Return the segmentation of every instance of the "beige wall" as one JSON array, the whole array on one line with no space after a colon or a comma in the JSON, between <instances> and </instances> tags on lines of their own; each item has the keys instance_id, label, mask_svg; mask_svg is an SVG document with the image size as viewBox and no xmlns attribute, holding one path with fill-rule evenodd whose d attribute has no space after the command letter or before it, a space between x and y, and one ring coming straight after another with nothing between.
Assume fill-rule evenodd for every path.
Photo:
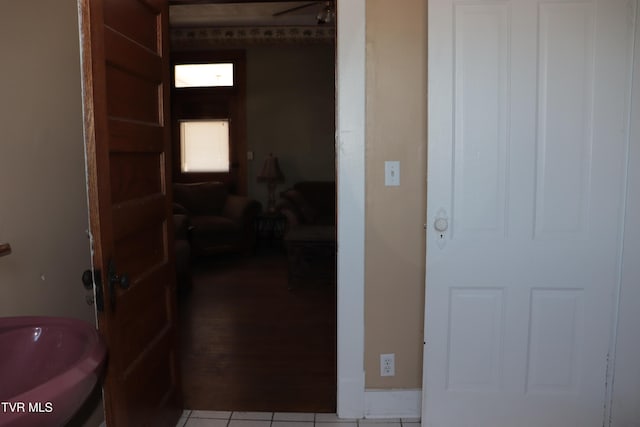
<instances>
[{"instance_id":1,"label":"beige wall","mask_svg":"<svg viewBox=\"0 0 640 427\"><path fill-rule=\"evenodd\" d=\"M394 0L368 0L366 4L367 81L366 148L365 350L366 389L421 388L423 325L425 245L424 232L426 201L426 57L427 47L426 24L426 2L422 0L402 0L402 8ZM399 160L401 167L401 185L397 187L384 187L384 160ZM380 377L379 358L380 353L395 353L397 374L393 377Z\"/></svg>"},{"instance_id":2,"label":"beige wall","mask_svg":"<svg viewBox=\"0 0 640 427\"><path fill-rule=\"evenodd\" d=\"M94 308L86 304L84 291L80 279L82 271L90 267L89 243L86 235L87 223L83 145L77 8L75 0L0 1L0 50L3 58L0 70L0 204L0 242L10 242L14 253L0 259L0 316L25 315L52 315L78 318L94 323ZM101 420L101 409L97 409L87 425L96 426Z\"/></svg>"}]
</instances>

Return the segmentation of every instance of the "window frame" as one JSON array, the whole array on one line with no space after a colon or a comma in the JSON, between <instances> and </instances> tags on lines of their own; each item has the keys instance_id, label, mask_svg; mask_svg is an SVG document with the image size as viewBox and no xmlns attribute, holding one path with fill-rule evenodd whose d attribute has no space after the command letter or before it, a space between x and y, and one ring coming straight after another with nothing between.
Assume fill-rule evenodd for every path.
<instances>
[{"instance_id":1,"label":"window frame","mask_svg":"<svg viewBox=\"0 0 640 427\"><path fill-rule=\"evenodd\" d=\"M173 182L190 182L219 181L225 183L231 193L246 195L248 178L246 123L246 54L244 50L222 50L220 51L188 51L172 53L170 73L172 110L171 115L173 147L172 155ZM230 172L181 172L180 131L180 122L187 120L229 120L229 140ZM175 79L174 70L175 65L199 63L233 63L233 86L193 87L176 88L174 84Z\"/></svg>"},{"instance_id":2,"label":"window frame","mask_svg":"<svg viewBox=\"0 0 640 427\"><path fill-rule=\"evenodd\" d=\"M231 144L230 138L231 130L231 125L230 120L225 118L217 119L213 119L184 119L178 121L180 138L180 171L182 174L201 173L226 173L230 172L231 168L230 148ZM186 144L188 141L183 140L183 125L186 123L221 123L221 122L226 124L226 142L227 146L226 149L227 153L226 164L227 170L184 170L184 153L186 150Z\"/></svg>"},{"instance_id":3,"label":"window frame","mask_svg":"<svg viewBox=\"0 0 640 427\"><path fill-rule=\"evenodd\" d=\"M211 61L209 62L201 62L179 63L172 64L172 76L173 76L171 81L172 87L178 90L182 89L195 88L225 88L234 87L236 83L235 78L235 63L232 61ZM231 65L232 69L231 77L232 83L231 85L227 84L215 84L193 85L177 86L176 68L180 66L199 66L201 65Z\"/></svg>"}]
</instances>

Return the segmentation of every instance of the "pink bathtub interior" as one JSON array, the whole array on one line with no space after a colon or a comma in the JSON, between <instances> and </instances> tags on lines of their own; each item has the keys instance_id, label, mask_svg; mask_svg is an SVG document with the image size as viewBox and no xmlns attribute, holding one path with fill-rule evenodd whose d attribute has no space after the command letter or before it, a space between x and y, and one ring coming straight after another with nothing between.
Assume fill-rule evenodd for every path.
<instances>
[{"instance_id":1,"label":"pink bathtub interior","mask_svg":"<svg viewBox=\"0 0 640 427\"><path fill-rule=\"evenodd\" d=\"M0 319L0 427L64 426L85 401L95 386L101 373L106 357L106 346L93 325L74 319L50 317L12 317Z\"/></svg>"}]
</instances>

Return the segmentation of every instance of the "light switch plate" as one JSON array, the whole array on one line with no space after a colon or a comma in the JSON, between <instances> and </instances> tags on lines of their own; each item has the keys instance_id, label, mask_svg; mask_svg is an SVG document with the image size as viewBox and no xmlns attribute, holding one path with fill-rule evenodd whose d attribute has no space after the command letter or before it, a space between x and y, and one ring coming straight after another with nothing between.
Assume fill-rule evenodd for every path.
<instances>
[{"instance_id":1,"label":"light switch plate","mask_svg":"<svg viewBox=\"0 0 640 427\"><path fill-rule=\"evenodd\" d=\"M385 186L400 186L400 161L385 161Z\"/></svg>"}]
</instances>

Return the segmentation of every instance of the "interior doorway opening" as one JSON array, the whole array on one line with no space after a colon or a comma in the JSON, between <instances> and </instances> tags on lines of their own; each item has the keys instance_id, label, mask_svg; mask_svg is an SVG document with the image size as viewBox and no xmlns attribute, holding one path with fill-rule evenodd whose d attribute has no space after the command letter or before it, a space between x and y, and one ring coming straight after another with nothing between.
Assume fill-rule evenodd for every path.
<instances>
[{"instance_id":1,"label":"interior doorway opening","mask_svg":"<svg viewBox=\"0 0 640 427\"><path fill-rule=\"evenodd\" d=\"M184 390L186 407L190 409L277 410L290 411L336 412L336 276L334 259L331 284L305 283L303 289L287 290L289 266L282 234L277 229L267 233L249 257L224 254L198 259L193 271L194 295L199 286L208 288L190 300L191 309L201 310L199 319L184 320L194 326L180 332L192 341L184 345L201 350L205 342L195 343L196 335L209 336L220 350L226 346L254 355L254 361L227 353L209 352L209 363L198 362L203 373L199 384L187 384L190 367L183 364L184 385L198 390ZM257 179L264 161L271 153L277 157L286 181L278 185L275 198L280 202L280 194L301 183L333 182L333 223L335 236L335 77L335 39L326 40L324 35L303 43L291 39L268 43L257 41L210 47L215 30L204 31L174 27L172 33L177 39L171 52L183 58L204 54L197 37L209 40L205 53L243 50L246 58L244 147L236 149L235 166L244 167L244 173L239 173L234 182L244 184L235 186L230 191L259 201L266 207L266 186ZM206 383L214 383L218 377L220 389L228 394L231 383L260 392L262 399L244 402L237 390L235 403L209 406L215 393L203 391ZM316 406L289 398L282 390L261 388L257 377L273 383L274 366L282 370L280 389L289 388L296 397L307 396L306 401L318 401L317 392L330 398L330 404ZM201 320L217 316L202 307L208 297L222 315L216 318L217 326L205 326ZM182 181L216 180L214 176L192 176L187 179L174 168L174 176ZM225 323L238 334L223 343L219 341L226 333L218 328ZM272 349L256 346L256 340L265 336L273 337ZM241 383L238 370L252 371L253 384ZM305 368L308 372L321 370L323 374L302 384ZM277 397L278 392L289 402L270 403L263 396ZM287 373L297 372L298 384L285 381ZM270 374L253 371L251 365L264 365ZM310 221L317 212L297 212ZM197 41L188 46L182 37ZM256 228L265 221L256 217ZM305 356L304 351L315 347L315 351ZM275 293L267 293L268 286L274 286ZM277 363L269 365L270 359L280 359ZM280 227L276 220L269 227ZM195 350L189 357L196 361ZM173 114L174 123L181 118Z\"/></svg>"}]
</instances>

